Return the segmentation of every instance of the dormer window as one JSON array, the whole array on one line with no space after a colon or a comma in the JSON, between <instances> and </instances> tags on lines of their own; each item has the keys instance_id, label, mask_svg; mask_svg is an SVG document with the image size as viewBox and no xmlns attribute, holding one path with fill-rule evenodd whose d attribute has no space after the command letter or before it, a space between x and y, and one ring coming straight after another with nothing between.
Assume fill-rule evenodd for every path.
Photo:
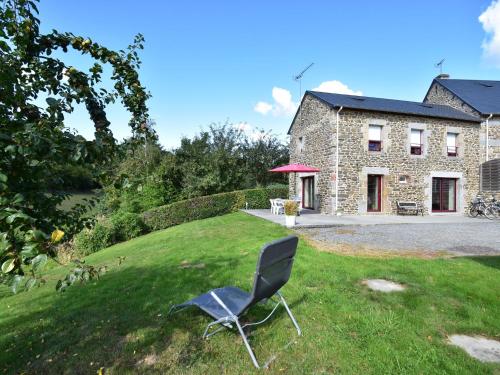
<instances>
[{"instance_id":1,"label":"dormer window","mask_svg":"<svg viewBox=\"0 0 500 375\"><path fill-rule=\"evenodd\" d=\"M451 132L447 133L447 155L450 157L457 157L458 155L458 149L457 142L458 134L456 133L449 133Z\"/></svg>"},{"instance_id":2,"label":"dormer window","mask_svg":"<svg viewBox=\"0 0 500 375\"><path fill-rule=\"evenodd\" d=\"M382 149L382 126L378 125L369 125L369 133L368 150L371 151L381 151Z\"/></svg>"}]
</instances>

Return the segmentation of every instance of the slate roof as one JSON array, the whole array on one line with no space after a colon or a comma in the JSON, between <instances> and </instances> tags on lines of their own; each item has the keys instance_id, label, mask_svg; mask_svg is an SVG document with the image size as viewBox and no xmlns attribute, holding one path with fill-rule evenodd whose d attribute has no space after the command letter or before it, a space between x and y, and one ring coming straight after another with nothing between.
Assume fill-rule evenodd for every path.
<instances>
[{"instance_id":1,"label":"slate roof","mask_svg":"<svg viewBox=\"0 0 500 375\"><path fill-rule=\"evenodd\" d=\"M480 118L470 115L446 105L441 105L389 99L360 96L337 94L312 91L306 91L306 95L309 94L334 107L338 107L342 106L345 108L383 112L391 113L406 114L418 116L432 117L475 122L480 122Z\"/></svg>"},{"instance_id":2,"label":"slate roof","mask_svg":"<svg viewBox=\"0 0 500 375\"><path fill-rule=\"evenodd\" d=\"M438 83L450 91L466 103L475 109L483 115L496 114L500 114L500 81L482 80L449 79L441 79L437 78L433 80Z\"/></svg>"}]
</instances>

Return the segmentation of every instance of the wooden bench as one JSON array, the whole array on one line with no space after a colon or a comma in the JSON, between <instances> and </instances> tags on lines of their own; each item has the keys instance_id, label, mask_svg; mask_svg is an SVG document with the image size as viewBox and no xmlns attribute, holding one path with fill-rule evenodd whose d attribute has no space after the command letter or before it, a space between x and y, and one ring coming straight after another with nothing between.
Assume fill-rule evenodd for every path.
<instances>
[{"instance_id":1,"label":"wooden bench","mask_svg":"<svg viewBox=\"0 0 500 375\"><path fill-rule=\"evenodd\" d=\"M422 208L415 202L401 202L397 201L397 214L409 214L414 213L415 215L422 214L423 217L424 212L423 208Z\"/></svg>"}]
</instances>

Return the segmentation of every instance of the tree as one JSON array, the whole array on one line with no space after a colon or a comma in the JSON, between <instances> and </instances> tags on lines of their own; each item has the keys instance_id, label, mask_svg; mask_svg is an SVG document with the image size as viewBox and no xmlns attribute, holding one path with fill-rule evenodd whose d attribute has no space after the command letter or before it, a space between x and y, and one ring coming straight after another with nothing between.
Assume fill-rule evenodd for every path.
<instances>
[{"instance_id":1,"label":"tree","mask_svg":"<svg viewBox=\"0 0 500 375\"><path fill-rule=\"evenodd\" d=\"M62 33L55 30L47 34L40 34L37 8L34 1L22 0L4 0L0 6L0 260L1 267L0 281L11 284L14 291L22 287L29 289L40 282L39 271L49 258L56 258L55 245L63 236L68 238L89 223L80 218L84 206L80 205L68 213L58 208L65 194L45 194L62 161L86 167L91 171L105 171L111 157L116 151L115 142L105 112L106 105L119 100L131 114L130 125L137 141L145 136L154 136L147 126L148 114L146 103L149 95L139 81L138 72L140 61L137 51L143 48L144 38L139 34L127 49L118 52L108 49L89 39L66 32ZM64 127L64 114L72 112L75 104L84 103L95 128L95 141L88 141ZM92 58L94 63L87 73L72 66L68 66L60 59L52 56L53 52L66 53L69 49ZM109 91L101 87L102 64L111 64L113 89ZM46 105L39 104L45 98Z\"/></svg>"},{"instance_id":2,"label":"tree","mask_svg":"<svg viewBox=\"0 0 500 375\"><path fill-rule=\"evenodd\" d=\"M277 166L285 164L289 162L289 154L287 145L283 144L278 138L269 132L260 131L255 133L255 137L245 137L242 146L246 170L247 187L264 186L274 183L287 183L286 176L278 173L269 173L269 170Z\"/></svg>"},{"instance_id":3,"label":"tree","mask_svg":"<svg viewBox=\"0 0 500 375\"><path fill-rule=\"evenodd\" d=\"M182 138L180 147L174 151L177 163L181 166L183 176L182 189L182 195L186 198L212 194L240 189L243 184L245 173L244 169L245 165L241 151L241 145L244 135L241 131L226 123L222 125L211 125L208 131L202 131L192 139Z\"/></svg>"}]
</instances>

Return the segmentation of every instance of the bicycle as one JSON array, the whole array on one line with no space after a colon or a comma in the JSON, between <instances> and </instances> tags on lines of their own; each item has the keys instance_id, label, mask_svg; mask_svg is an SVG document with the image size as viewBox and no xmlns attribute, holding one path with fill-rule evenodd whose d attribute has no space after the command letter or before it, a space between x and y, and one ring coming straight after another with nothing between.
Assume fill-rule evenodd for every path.
<instances>
[{"instance_id":1,"label":"bicycle","mask_svg":"<svg viewBox=\"0 0 500 375\"><path fill-rule=\"evenodd\" d=\"M492 208L492 204L487 204L486 200L482 197L478 196L473 200L469 206L468 211L469 216L474 217L476 217L480 215L485 217L491 220L495 218L495 213L494 213Z\"/></svg>"}]
</instances>

